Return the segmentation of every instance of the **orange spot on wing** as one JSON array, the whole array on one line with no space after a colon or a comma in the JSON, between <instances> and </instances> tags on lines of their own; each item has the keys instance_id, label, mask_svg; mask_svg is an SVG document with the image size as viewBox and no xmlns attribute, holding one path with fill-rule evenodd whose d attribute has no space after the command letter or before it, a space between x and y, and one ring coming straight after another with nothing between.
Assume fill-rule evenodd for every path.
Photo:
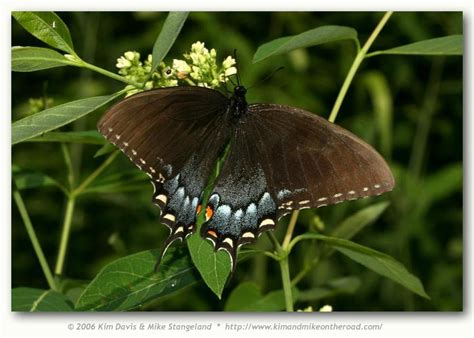
<instances>
[{"instance_id":1,"label":"orange spot on wing","mask_svg":"<svg viewBox=\"0 0 474 338\"><path fill-rule=\"evenodd\" d=\"M207 221L212 217L214 212L213 211L211 207L209 206L207 206L206 209L206 221Z\"/></svg>"},{"instance_id":2,"label":"orange spot on wing","mask_svg":"<svg viewBox=\"0 0 474 338\"><path fill-rule=\"evenodd\" d=\"M216 232L212 230L208 230L207 233L209 235L213 237L217 238L217 234Z\"/></svg>"},{"instance_id":3,"label":"orange spot on wing","mask_svg":"<svg viewBox=\"0 0 474 338\"><path fill-rule=\"evenodd\" d=\"M196 212L197 216L201 211L202 209L202 205L200 203L197 207Z\"/></svg>"}]
</instances>

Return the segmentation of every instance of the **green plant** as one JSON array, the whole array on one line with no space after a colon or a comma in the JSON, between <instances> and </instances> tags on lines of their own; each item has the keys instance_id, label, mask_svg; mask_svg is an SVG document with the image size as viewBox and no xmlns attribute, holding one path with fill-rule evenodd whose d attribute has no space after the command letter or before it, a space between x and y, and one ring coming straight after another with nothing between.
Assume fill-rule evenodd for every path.
<instances>
[{"instance_id":1,"label":"green plant","mask_svg":"<svg viewBox=\"0 0 474 338\"><path fill-rule=\"evenodd\" d=\"M45 299L54 298L55 310L128 310L140 308L162 297L203 279L209 288L220 298L230 271L228 255L223 252L214 253L210 245L197 236L193 236L187 241L191 259L183 248L173 248L165 257L159 272L153 275L153 267L157 257L156 249L123 257L109 264L91 281L75 287L81 292L70 295L71 288L65 284L64 267L77 200L88 195L115 191L123 191L148 179L137 172L126 178L112 174L100 181L101 176L119 155L117 151L113 152L96 131L53 131L77 120L105 106L123 95L156 86L178 84L152 74L162 74L166 67L163 61L179 34L188 13L170 13L154 45L152 58L140 65L136 54L124 54L118 75L83 60L75 52L69 30L62 20L54 13L14 12L14 17L30 33L56 50L36 47L13 47L12 52L12 67L14 71L28 72L66 66L72 66L87 69L126 84L125 88L113 94L77 100L43 110L12 123L12 145L27 141L46 142L60 142L65 165L68 175L66 184L43 174L30 172L14 166L14 197L50 289L44 291L22 288L13 290L13 310L48 310L40 306ZM343 221L328 234L323 235L324 222L313 220L319 226L297 236L292 237L300 213L293 213L281 242L270 232L271 249L241 250L242 259L262 254L279 262L283 289L263 295L255 284L242 285L234 290L227 300L226 310L282 310L293 311L295 302L309 298L316 299L326 292L342 292L354 288L355 280L348 279L327 290L300 290L299 283L324 260L328 259L335 250L377 273L394 281L416 294L428 298L420 281L392 257L351 241L352 237L378 218L389 205L385 202L380 202L363 208ZM338 26L322 26L297 35L274 40L259 47L254 56L255 63L276 55L333 41L348 40L354 42L357 52L328 119L334 122L359 67L367 58L390 54L415 55L462 55L462 36L457 35L423 41L381 51L369 52L371 46L392 14L387 12L361 48L354 28ZM20 193L22 189L49 185L58 187L67 198L57 258L53 275L42 250ZM69 145L72 141L81 144L103 145L97 155L109 154L106 160L81 181L76 175ZM307 241L311 242L313 256L292 279L290 272L290 259L295 247ZM218 71L210 78L197 79L203 74L192 74L183 63L177 62L174 66L177 75L186 68L188 84L194 85L207 83L213 87L217 85L225 69ZM378 118L383 131L391 126L391 114L381 103L380 111L385 114ZM365 78L368 88L383 90L380 79L374 76ZM243 302L239 294L252 294L256 304ZM384 149L388 154L390 146L389 136L385 136ZM124 273L128 276L119 279L114 276ZM382 95L374 95L375 104ZM229 61L225 68L231 69L233 65ZM133 61L137 66L132 69Z\"/></svg>"}]
</instances>

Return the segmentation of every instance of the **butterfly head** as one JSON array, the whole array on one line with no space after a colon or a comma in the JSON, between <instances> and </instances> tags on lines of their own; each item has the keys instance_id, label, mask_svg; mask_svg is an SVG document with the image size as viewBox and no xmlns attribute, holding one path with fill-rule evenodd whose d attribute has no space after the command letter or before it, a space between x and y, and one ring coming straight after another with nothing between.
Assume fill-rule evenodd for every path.
<instances>
[{"instance_id":1,"label":"butterfly head","mask_svg":"<svg viewBox=\"0 0 474 338\"><path fill-rule=\"evenodd\" d=\"M234 87L234 96L237 96L244 97L247 91L247 90L244 86L240 85L238 85Z\"/></svg>"}]
</instances>

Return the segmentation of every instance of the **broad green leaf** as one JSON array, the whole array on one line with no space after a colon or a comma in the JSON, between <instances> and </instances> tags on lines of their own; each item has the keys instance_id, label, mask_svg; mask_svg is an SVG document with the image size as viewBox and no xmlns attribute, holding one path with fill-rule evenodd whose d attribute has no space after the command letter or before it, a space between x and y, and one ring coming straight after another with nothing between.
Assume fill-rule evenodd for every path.
<instances>
[{"instance_id":1,"label":"broad green leaf","mask_svg":"<svg viewBox=\"0 0 474 338\"><path fill-rule=\"evenodd\" d=\"M193 265L186 252L177 248L171 247L161 261L158 271L154 272L155 265L160 254L160 250L151 250L145 251L121 258L105 266L86 288L79 298L76 304L76 310L85 311L123 311L135 309L150 301L177 291L195 282L197 277Z\"/></svg>"},{"instance_id":2,"label":"broad green leaf","mask_svg":"<svg viewBox=\"0 0 474 338\"><path fill-rule=\"evenodd\" d=\"M361 282L359 278L355 276L344 277L335 279L328 282L327 285L317 287L306 290L300 290L298 293L298 301L307 302L314 301L331 297L342 294L354 294L360 286Z\"/></svg>"},{"instance_id":3,"label":"broad green leaf","mask_svg":"<svg viewBox=\"0 0 474 338\"><path fill-rule=\"evenodd\" d=\"M196 231L187 240L188 247L192 260L208 287L221 299L222 293L231 272L232 263L229 254L223 250L215 250L209 241L201 237L201 227L204 222L204 211L197 216ZM224 155L220 158L211 175L211 179L207 184L203 194L203 201L207 201L213 189L213 183L218 176L223 161L227 155L231 146L227 145L224 151ZM206 210L206 203L203 203L202 210Z\"/></svg>"},{"instance_id":4,"label":"broad green leaf","mask_svg":"<svg viewBox=\"0 0 474 338\"><path fill-rule=\"evenodd\" d=\"M331 233L331 237L334 237L346 239L350 239L364 228L372 223L376 221L389 205L389 202L380 202L367 207L359 211L352 215L347 218L334 229Z\"/></svg>"},{"instance_id":5,"label":"broad green leaf","mask_svg":"<svg viewBox=\"0 0 474 338\"><path fill-rule=\"evenodd\" d=\"M12 289L12 311L33 312L42 312L51 311L58 312L73 311L73 304L63 294L50 290L44 290L25 287L21 287Z\"/></svg>"},{"instance_id":6,"label":"broad green leaf","mask_svg":"<svg viewBox=\"0 0 474 338\"><path fill-rule=\"evenodd\" d=\"M12 145L19 143L65 125L74 121L92 112L108 103L120 95L120 92L110 95L93 97L74 101L50 108L24 118L12 124Z\"/></svg>"},{"instance_id":7,"label":"broad green leaf","mask_svg":"<svg viewBox=\"0 0 474 338\"><path fill-rule=\"evenodd\" d=\"M40 40L53 47L74 55L75 53L70 33L68 28L61 18L53 12L23 12L17 11L12 13L13 17L17 20L19 24L23 26L27 31Z\"/></svg>"},{"instance_id":8,"label":"broad green leaf","mask_svg":"<svg viewBox=\"0 0 474 338\"><path fill-rule=\"evenodd\" d=\"M425 292L423 286L417 277L408 272L402 264L390 256L372 249L344 239L329 237L313 233L307 233L294 238L292 242L296 242L300 240L309 239L318 239L326 243L335 249L353 260L375 272L396 282L413 292L425 298L429 299L429 296Z\"/></svg>"},{"instance_id":9,"label":"broad green leaf","mask_svg":"<svg viewBox=\"0 0 474 338\"><path fill-rule=\"evenodd\" d=\"M228 253L222 250L215 252L213 246L208 241L201 238L198 230L196 233L190 236L187 240L188 247L193 261L196 267L200 273L203 279L208 286L218 297L220 299L227 280L231 270L231 262Z\"/></svg>"},{"instance_id":10,"label":"broad green leaf","mask_svg":"<svg viewBox=\"0 0 474 338\"><path fill-rule=\"evenodd\" d=\"M317 45L340 40L353 40L357 42L357 31L351 27L341 26L323 26L306 31L297 35L279 38L259 46L253 58L253 63L256 63L265 59L271 56L273 56L286 53L299 48L303 48Z\"/></svg>"},{"instance_id":11,"label":"broad green leaf","mask_svg":"<svg viewBox=\"0 0 474 338\"><path fill-rule=\"evenodd\" d=\"M401 55L450 55L463 55L463 35L452 35L443 37L426 40L421 41L385 50L369 53L366 57L384 54Z\"/></svg>"},{"instance_id":12,"label":"broad green leaf","mask_svg":"<svg viewBox=\"0 0 474 338\"><path fill-rule=\"evenodd\" d=\"M243 282L236 287L231 293L228 298L224 310L227 311L280 311L285 309L285 299L283 290L272 291L265 295L263 295L259 286L253 282ZM298 292L296 288L293 288L293 298L295 302L298 297Z\"/></svg>"},{"instance_id":13,"label":"broad green leaf","mask_svg":"<svg viewBox=\"0 0 474 338\"><path fill-rule=\"evenodd\" d=\"M29 72L64 66L70 65L74 65L76 64L68 60L61 54L54 50L48 48L30 47L14 47L12 50L12 70L18 72Z\"/></svg>"},{"instance_id":14,"label":"broad green leaf","mask_svg":"<svg viewBox=\"0 0 474 338\"><path fill-rule=\"evenodd\" d=\"M390 156L392 151L392 131L393 109L393 101L390 88L387 79L383 73L379 71L370 71L365 73L362 78L362 82L366 87L371 99L372 103L375 120L380 138L380 147L381 153L387 160Z\"/></svg>"},{"instance_id":15,"label":"broad green leaf","mask_svg":"<svg viewBox=\"0 0 474 338\"><path fill-rule=\"evenodd\" d=\"M102 145L106 143L106 141L102 135L98 131L92 130L82 131L60 132L49 132L33 138L26 140L29 142L61 142L80 143L87 144Z\"/></svg>"},{"instance_id":16,"label":"broad green leaf","mask_svg":"<svg viewBox=\"0 0 474 338\"><path fill-rule=\"evenodd\" d=\"M180 32L186 20L189 13L187 12L170 12L167 17L158 37L155 42L152 53L152 72L157 68L159 64L167 54L171 48Z\"/></svg>"}]
</instances>

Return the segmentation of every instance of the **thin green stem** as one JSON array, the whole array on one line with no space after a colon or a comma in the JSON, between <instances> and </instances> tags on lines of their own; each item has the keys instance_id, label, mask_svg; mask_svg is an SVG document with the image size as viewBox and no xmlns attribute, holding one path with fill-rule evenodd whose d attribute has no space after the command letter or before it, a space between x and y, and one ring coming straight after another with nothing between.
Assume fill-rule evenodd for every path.
<instances>
[{"instance_id":1,"label":"thin green stem","mask_svg":"<svg viewBox=\"0 0 474 338\"><path fill-rule=\"evenodd\" d=\"M366 54L365 58L370 58L374 56L380 55L384 53L384 51L376 51L374 52L373 52Z\"/></svg>"},{"instance_id":2,"label":"thin green stem","mask_svg":"<svg viewBox=\"0 0 474 338\"><path fill-rule=\"evenodd\" d=\"M276 250L280 259L279 260L282 281L285 298L286 310L288 312L293 312L293 300L291 280L289 269L288 248L292 237L299 213L299 210L295 210L292 214L284 239L281 246L275 238L275 237L270 236L270 239L272 239Z\"/></svg>"},{"instance_id":3,"label":"thin green stem","mask_svg":"<svg viewBox=\"0 0 474 338\"><path fill-rule=\"evenodd\" d=\"M13 191L13 196L16 203L31 242L36 255L38 259L46 279L49 286L52 290L58 290L57 286L55 282L49 266L46 259L32 224L28 213L21 196L19 190L15 187Z\"/></svg>"},{"instance_id":4,"label":"thin green stem","mask_svg":"<svg viewBox=\"0 0 474 338\"><path fill-rule=\"evenodd\" d=\"M65 259L67 251L71 229L72 219L74 212L76 197L80 195L89 184L93 182L96 177L99 176L106 167L111 164L119 152L115 151L92 173L76 188L69 193L68 196L63 224L61 237L55 269L55 275L61 275L63 271ZM68 167L70 171L73 166ZM65 159L69 158L65 155Z\"/></svg>"},{"instance_id":5,"label":"thin green stem","mask_svg":"<svg viewBox=\"0 0 474 338\"><path fill-rule=\"evenodd\" d=\"M280 245L280 244L273 233L274 232L268 231L266 233L270 241L271 241L274 248L275 252L279 253L283 250L282 249Z\"/></svg>"},{"instance_id":6,"label":"thin green stem","mask_svg":"<svg viewBox=\"0 0 474 338\"><path fill-rule=\"evenodd\" d=\"M119 153L119 151L114 151L102 164L83 181L76 189L72 192L73 196L77 196L83 192L106 168L110 165L117 156Z\"/></svg>"},{"instance_id":7,"label":"thin green stem","mask_svg":"<svg viewBox=\"0 0 474 338\"><path fill-rule=\"evenodd\" d=\"M293 301L292 288L290 274L289 269L289 265L288 256L285 257L279 261L282 281L285 299L286 311L289 312L293 312L294 310L293 305Z\"/></svg>"},{"instance_id":8,"label":"thin green stem","mask_svg":"<svg viewBox=\"0 0 474 338\"><path fill-rule=\"evenodd\" d=\"M75 202L75 198L70 195L67 200L66 208L61 236L57 259L55 269L55 275L61 275L63 271L64 263L68 245L71 229L72 221L72 217L74 212Z\"/></svg>"},{"instance_id":9,"label":"thin green stem","mask_svg":"<svg viewBox=\"0 0 474 338\"><path fill-rule=\"evenodd\" d=\"M336 100L328 120L331 122L334 122L336 118L346 94L353 79L359 67L366 55L369 49L380 32L390 17L394 13L390 11L386 12L366 42L356 56L350 69L346 77L339 93Z\"/></svg>"},{"instance_id":10,"label":"thin green stem","mask_svg":"<svg viewBox=\"0 0 474 338\"><path fill-rule=\"evenodd\" d=\"M138 88L142 88L143 84L130 80L124 77L106 70L97 66L88 63L82 60L81 61L81 62L77 64L78 66L92 70L103 75L124 83L132 85Z\"/></svg>"},{"instance_id":11,"label":"thin green stem","mask_svg":"<svg viewBox=\"0 0 474 338\"><path fill-rule=\"evenodd\" d=\"M299 210L296 210L292 212L291 218L282 244L282 248L285 250L287 250L290 243L299 214Z\"/></svg>"},{"instance_id":12,"label":"thin green stem","mask_svg":"<svg viewBox=\"0 0 474 338\"><path fill-rule=\"evenodd\" d=\"M61 148L65 162L67 169L68 172L67 177L70 191L74 188L75 180L74 176L75 177L72 163L69 150L66 144L65 143L61 143Z\"/></svg>"},{"instance_id":13,"label":"thin green stem","mask_svg":"<svg viewBox=\"0 0 474 338\"><path fill-rule=\"evenodd\" d=\"M307 273L314 270L314 268L318 263L320 258L319 257L315 257L315 258L310 261L312 262L307 263L304 267L291 281L291 285L294 286L298 283L305 277Z\"/></svg>"}]
</instances>

